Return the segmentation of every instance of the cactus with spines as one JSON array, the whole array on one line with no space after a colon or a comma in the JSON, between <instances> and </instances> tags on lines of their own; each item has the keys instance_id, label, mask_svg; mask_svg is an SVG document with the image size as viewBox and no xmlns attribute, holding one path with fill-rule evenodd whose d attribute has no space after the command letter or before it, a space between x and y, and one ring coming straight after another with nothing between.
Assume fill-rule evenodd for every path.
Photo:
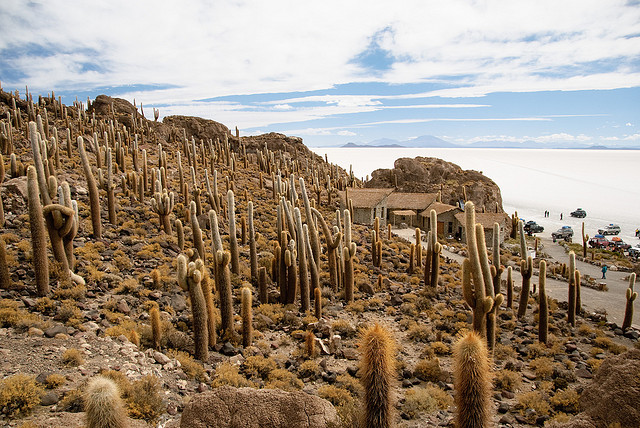
<instances>
[{"instance_id":1,"label":"cactus with spines","mask_svg":"<svg viewBox=\"0 0 640 428\"><path fill-rule=\"evenodd\" d=\"M416 267L420 267L422 263L422 240L421 236L422 236L420 228L415 228L415 250L416 248L415 257L415 265Z\"/></svg>"},{"instance_id":2,"label":"cactus with spines","mask_svg":"<svg viewBox=\"0 0 640 428\"><path fill-rule=\"evenodd\" d=\"M506 290L507 289L506 307L511 309L512 308L513 298L513 283L512 270L513 272L512 266L508 266L507 269Z\"/></svg>"},{"instance_id":3,"label":"cactus with spines","mask_svg":"<svg viewBox=\"0 0 640 428\"><path fill-rule=\"evenodd\" d=\"M309 358L314 358L314 357L316 353L316 347L315 345L316 337L313 331L308 330L305 334L305 353L308 359Z\"/></svg>"},{"instance_id":4,"label":"cactus with spines","mask_svg":"<svg viewBox=\"0 0 640 428\"><path fill-rule=\"evenodd\" d=\"M313 257L308 257L309 270L311 279L310 286L310 294L314 292L314 290L320 287L320 281L318 267ZM309 235L309 229L307 224L303 224L303 237L306 248L307 254L312 254L312 250Z\"/></svg>"},{"instance_id":5,"label":"cactus with spines","mask_svg":"<svg viewBox=\"0 0 640 428\"><path fill-rule=\"evenodd\" d=\"M482 335L486 335L488 314L494 307L494 300L492 296L493 288L489 274L485 274L485 271L489 271L488 262L485 270L482 263L486 258L486 246L482 226L475 224L475 208L472 202L468 201L465 204L465 222L468 257L463 262L463 296L467 304L471 307L473 315L473 330ZM473 286L471 283L473 279Z\"/></svg>"},{"instance_id":6,"label":"cactus with spines","mask_svg":"<svg viewBox=\"0 0 640 428\"><path fill-rule=\"evenodd\" d=\"M519 298L519 302L517 314L517 319L523 319L526 314L527 306L530 293L531 279L533 272L533 261L531 256L527 256L526 262L524 259L520 261L520 268L522 279L522 285L521 292Z\"/></svg>"},{"instance_id":7,"label":"cactus with spines","mask_svg":"<svg viewBox=\"0 0 640 428\"><path fill-rule=\"evenodd\" d=\"M284 253L284 260L286 276L286 301L285 299L286 304L293 304L297 298L298 286L298 273L296 259L297 261L297 254L295 241L291 239Z\"/></svg>"},{"instance_id":8,"label":"cactus with spines","mask_svg":"<svg viewBox=\"0 0 640 428\"><path fill-rule=\"evenodd\" d=\"M538 299L539 311L538 309L539 317L538 335L540 343L547 343L548 337L548 320L549 316L548 301L546 293L546 261L542 260L541 259L539 267L539 286Z\"/></svg>"},{"instance_id":9,"label":"cactus with spines","mask_svg":"<svg viewBox=\"0 0 640 428\"><path fill-rule=\"evenodd\" d=\"M298 236L297 245L299 283L301 303L301 311L304 313L309 310L310 304L310 294L307 257L307 251L304 234L300 211L297 206L294 210L294 215L296 227L296 231ZM308 257L313 257L310 253Z\"/></svg>"},{"instance_id":10,"label":"cactus with spines","mask_svg":"<svg viewBox=\"0 0 640 428\"><path fill-rule=\"evenodd\" d=\"M83 398L85 414L85 422L87 428L127 428L128 424L125 407L121 398L121 394L116 383L111 379L101 376L97 376L89 381L86 391Z\"/></svg>"},{"instance_id":11,"label":"cactus with spines","mask_svg":"<svg viewBox=\"0 0 640 428\"><path fill-rule=\"evenodd\" d=\"M254 209L253 202L249 200L248 205L248 235L250 258L250 268L252 284L257 286L258 278L258 268L257 251L255 235L254 218Z\"/></svg>"},{"instance_id":12,"label":"cactus with spines","mask_svg":"<svg viewBox=\"0 0 640 428\"><path fill-rule=\"evenodd\" d=\"M409 265L407 271L408 275L409 273L410 275L414 273L415 265L415 255L416 247L414 243L410 243L409 261Z\"/></svg>"},{"instance_id":13,"label":"cactus with spines","mask_svg":"<svg viewBox=\"0 0 640 428\"><path fill-rule=\"evenodd\" d=\"M160 311L157 304L154 304L149 311L149 315L151 324L152 336L153 345L154 349L160 349L161 345L162 337L162 327L160 315Z\"/></svg>"},{"instance_id":14,"label":"cactus with spines","mask_svg":"<svg viewBox=\"0 0 640 428\"><path fill-rule=\"evenodd\" d=\"M394 426L393 403L392 391L395 374L395 345L392 335L385 327L376 324L364 330L361 337L359 347L361 353L360 368L361 375L360 380L364 390L364 402L363 427L389 428Z\"/></svg>"},{"instance_id":15,"label":"cactus with spines","mask_svg":"<svg viewBox=\"0 0 640 428\"><path fill-rule=\"evenodd\" d=\"M115 195L113 181L113 172L111 148L107 147L106 152L106 157L107 179L105 184L106 186L107 197L108 215L109 222L115 226L117 224L115 204Z\"/></svg>"},{"instance_id":16,"label":"cactus with spines","mask_svg":"<svg viewBox=\"0 0 640 428\"><path fill-rule=\"evenodd\" d=\"M633 289L636 279L636 273L631 273L629 277L629 285L627 289L625 294L626 300L625 313L622 325L622 330L625 331L631 327L633 320L634 306L634 302L637 298L637 292L634 292Z\"/></svg>"},{"instance_id":17,"label":"cactus with spines","mask_svg":"<svg viewBox=\"0 0 640 428\"><path fill-rule=\"evenodd\" d=\"M268 303L267 284L267 272L266 267L260 267L259 270L258 278L259 300L261 304Z\"/></svg>"},{"instance_id":18,"label":"cactus with spines","mask_svg":"<svg viewBox=\"0 0 640 428\"><path fill-rule=\"evenodd\" d=\"M436 211L432 209L430 212L430 230L427 234L427 249L425 261L425 285L429 286L436 287L438 283L440 262L440 256L442 249L442 245L437 242L437 215Z\"/></svg>"},{"instance_id":19,"label":"cactus with spines","mask_svg":"<svg viewBox=\"0 0 640 428\"><path fill-rule=\"evenodd\" d=\"M184 251L184 230L181 219L176 219L175 224L177 237L178 247L180 251Z\"/></svg>"},{"instance_id":20,"label":"cactus with spines","mask_svg":"<svg viewBox=\"0 0 640 428\"><path fill-rule=\"evenodd\" d=\"M344 281L345 300L348 302L353 302L354 296L354 273L353 260L356 254L357 248L356 243L351 241L351 214L349 210L345 208L344 213L345 246L343 249L344 269Z\"/></svg>"},{"instance_id":21,"label":"cactus with spines","mask_svg":"<svg viewBox=\"0 0 640 428\"><path fill-rule=\"evenodd\" d=\"M0 289L11 289L12 285L11 277L10 277L7 260L6 245L5 240L0 236Z\"/></svg>"},{"instance_id":22,"label":"cactus with spines","mask_svg":"<svg viewBox=\"0 0 640 428\"><path fill-rule=\"evenodd\" d=\"M569 254L569 261L568 284L568 301L567 320L570 325L575 327L576 304L576 291L575 274L576 270L575 265L575 254L572 250Z\"/></svg>"},{"instance_id":23,"label":"cactus with spines","mask_svg":"<svg viewBox=\"0 0 640 428\"><path fill-rule=\"evenodd\" d=\"M252 341L252 295L251 290L247 287L243 287L241 291L241 307L242 329L242 339L243 347L246 348L250 346Z\"/></svg>"},{"instance_id":24,"label":"cactus with spines","mask_svg":"<svg viewBox=\"0 0 640 428\"><path fill-rule=\"evenodd\" d=\"M161 179L158 177L155 182L155 191L151 201L152 210L158 215L160 224L164 232L169 235L172 233L172 229L170 219L170 215L174 208L175 202L174 193L167 190L167 188L163 188L161 184Z\"/></svg>"},{"instance_id":25,"label":"cactus with spines","mask_svg":"<svg viewBox=\"0 0 640 428\"><path fill-rule=\"evenodd\" d=\"M378 243L377 236L375 230L371 230L371 253L372 263L374 267L378 267L377 246L377 241Z\"/></svg>"},{"instance_id":26,"label":"cactus with spines","mask_svg":"<svg viewBox=\"0 0 640 428\"><path fill-rule=\"evenodd\" d=\"M233 307L232 298L231 279L229 265L231 257L229 251L218 250L215 255L216 269L216 284L219 294L222 336L226 340L230 340L234 338L235 334L233 322Z\"/></svg>"},{"instance_id":27,"label":"cactus with spines","mask_svg":"<svg viewBox=\"0 0 640 428\"><path fill-rule=\"evenodd\" d=\"M59 204L49 204L42 208L42 212L45 219L55 259L61 264L61 269L64 280L69 278L70 266L64 246L63 237L67 235L73 227L74 217L75 213L73 209ZM56 221L56 216L59 220L59 222Z\"/></svg>"},{"instance_id":28,"label":"cactus with spines","mask_svg":"<svg viewBox=\"0 0 640 428\"><path fill-rule=\"evenodd\" d=\"M316 227L315 221L313 221L313 214L312 210L307 193L304 179L300 176L299 182L304 206L305 212L306 222L309 228L309 235L312 252L309 256L313 258L317 266L320 261L320 242L318 236L318 231Z\"/></svg>"},{"instance_id":29,"label":"cactus with spines","mask_svg":"<svg viewBox=\"0 0 640 428\"><path fill-rule=\"evenodd\" d=\"M201 283L204 273L204 265L201 259L197 258L195 262L188 262L186 255L180 254L177 259L177 278L179 286L184 290L189 292L191 303L193 323L193 328L196 358L204 362L208 361L208 338L206 302L202 290Z\"/></svg>"},{"instance_id":30,"label":"cactus with spines","mask_svg":"<svg viewBox=\"0 0 640 428\"><path fill-rule=\"evenodd\" d=\"M49 271L46 245L44 220L40 200L37 178L37 173L34 166L29 166L27 170L27 183L29 222L30 226L33 256L32 259L34 267L37 293L38 296L46 296L49 292Z\"/></svg>"},{"instance_id":31,"label":"cactus with spines","mask_svg":"<svg viewBox=\"0 0 640 428\"><path fill-rule=\"evenodd\" d=\"M491 271L493 282L494 292L497 296L501 291L501 278L504 268L501 264L500 259L500 227L498 223L494 223L493 229L492 244L492 266Z\"/></svg>"},{"instance_id":32,"label":"cactus with spines","mask_svg":"<svg viewBox=\"0 0 640 428\"><path fill-rule=\"evenodd\" d=\"M203 260L205 260L204 242L202 233L196 213L196 203L193 201L191 201L190 206L190 222L192 231L192 235L194 247L197 251L199 257Z\"/></svg>"},{"instance_id":33,"label":"cactus with spines","mask_svg":"<svg viewBox=\"0 0 640 428\"><path fill-rule=\"evenodd\" d=\"M339 257L336 251L342 239L342 233L340 232L332 233L323 216L316 208L311 209L320 223L325 239L327 250L327 255L329 270L329 274L331 286L335 293L338 288L338 259Z\"/></svg>"},{"instance_id":34,"label":"cactus with spines","mask_svg":"<svg viewBox=\"0 0 640 428\"><path fill-rule=\"evenodd\" d=\"M322 317L322 297L321 290L319 287L314 289L314 312L316 319L320 320Z\"/></svg>"},{"instance_id":35,"label":"cactus with spines","mask_svg":"<svg viewBox=\"0 0 640 428\"><path fill-rule=\"evenodd\" d=\"M586 260L587 254L587 244L589 240L589 235L585 233L585 224L583 220L582 224L581 229L583 248L583 258L585 258Z\"/></svg>"},{"instance_id":36,"label":"cactus with spines","mask_svg":"<svg viewBox=\"0 0 640 428\"><path fill-rule=\"evenodd\" d=\"M518 226L520 250L520 254L521 258L526 260L527 255L528 255L525 235L523 222L524 221L520 220L518 222Z\"/></svg>"},{"instance_id":37,"label":"cactus with spines","mask_svg":"<svg viewBox=\"0 0 640 428\"><path fill-rule=\"evenodd\" d=\"M491 426L491 407L492 403L491 396L493 390L491 376L490 362L487 349L483 340L476 332L472 331L461 338L455 345L453 350L454 360L454 385L456 410L455 419L455 426L461 428L481 428Z\"/></svg>"},{"instance_id":38,"label":"cactus with spines","mask_svg":"<svg viewBox=\"0 0 640 428\"><path fill-rule=\"evenodd\" d=\"M80 135L77 140L78 149L80 154L81 161L87 182L90 204L91 219L92 223L93 237L98 239L102 237L101 230L102 232L102 227L100 215L100 203L98 189L84 146L84 140Z\"/></svg>"},{"instance_id":39,"label":"cactus with spines","mask_svg":"<svg viewBox=\"0 0 640 428\"><path fill-rule=\"evenodd\" d=\"M228 215L229 229L229 237L231 260L231 272L239 276L240 271L239 262L239 253L237 237L235 218L235 202L234 193L232 189L227 192Z\"/></svg>"}]
</instances>

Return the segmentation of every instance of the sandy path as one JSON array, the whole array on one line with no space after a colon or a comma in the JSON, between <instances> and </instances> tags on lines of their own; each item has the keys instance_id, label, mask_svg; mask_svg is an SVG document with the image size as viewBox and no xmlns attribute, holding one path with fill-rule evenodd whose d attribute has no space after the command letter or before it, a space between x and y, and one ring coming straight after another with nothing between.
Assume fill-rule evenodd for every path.
<instances>
[{"instance_id":1,"label":"sandy path","mask_svg":"<svg viewBox=\"0 0 640 428\"><path fill-rule=\"evenodd\" d=\"M581 261L576 261L576 267L583 275L587 274L595 278L597 283L605 282L610 290L604 292L585 287L581 287L581 298L583 306L587 311L606 311L608 320L621 325L623 320L626 302L625 292L628 285L628 273L609 270L606 275L607 280L601 280L601 268ZM568 263L568 256L563 247L547 238L541 238L544 252L548 254L550 259L563 263ZM547 294L556 300L566 302L568 298L567 282L547 278ZM406 229L392 229L392 233L415 243L415 229L410 228ZM462 264L463 256L443 250L443 255ZM521 280L520 272L514 271L514 281L518 284ZM633 326L640 329L640 324L635 316ZM532 281L537 283L537 270ZM425 249L427 243L423 242L423 246Z\"/></svg>"}]
</instances>

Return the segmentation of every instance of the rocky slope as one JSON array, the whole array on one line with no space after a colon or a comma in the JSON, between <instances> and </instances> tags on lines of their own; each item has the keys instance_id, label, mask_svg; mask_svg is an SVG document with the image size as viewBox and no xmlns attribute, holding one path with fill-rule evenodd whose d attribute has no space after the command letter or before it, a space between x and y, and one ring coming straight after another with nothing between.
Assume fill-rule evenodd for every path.
<instances>
[{"instance_id":1,"label":"rocky slope","mask_svg":"<svg viewBox=\"0 0 640 428\"><path fill-rule=\"evenodd\" d=\"M478 209L490 212L503 212L500 190L494 182L480 172L471 170L462 170L459 166L441 159L429 157L417 157L413 158L400 158L395 161L393 169L380 169L373 171L371 179L365 183L365 187L378 188L396 187L398 191L412 193L416 192L433 193L442 192L442 202L455 206L461 200L472 200Z\"/></svg>"}]
</instances>

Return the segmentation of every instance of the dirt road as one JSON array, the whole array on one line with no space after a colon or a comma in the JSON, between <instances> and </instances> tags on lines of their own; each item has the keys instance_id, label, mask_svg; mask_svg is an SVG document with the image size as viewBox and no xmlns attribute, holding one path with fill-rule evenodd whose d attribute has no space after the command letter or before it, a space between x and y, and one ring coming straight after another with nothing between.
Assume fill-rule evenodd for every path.
<instances>
[{"instance_id":1,"label":"dirt road","mask_svg":"<svg viewBox=\"0 0 640 428\"><path fill-rule=\"evenodd\" d=\"M621 325L624 318L626 299L625 295L628 284L628 273L609 270L607 271L605 280L600 279L602 275L600 267L576 260L576 268L584 275L589 275L596 279L596 283L605 282L608 287L608 291L599 291L585 287L581 287L581 297L583 308L589 312L606 311L608 321ZM553 260L563 263L568 263L569 258L563 247L550 239L541 238L542 250ZM566 302L568 298L568 283L564 281L547 278L546 287L549 296L560 301ZM415 229L392 229L392 233L415 243ZM463 256L443 250L443 255L462 264ZM516 284L522 282L519 272L515 271L513 277ZM636 315L632 325L640 330L640 321ZM536 270L531 283L538 281L538 274ZM427 244L423 242L423 248Z\"/></svg>"}]
</instances>

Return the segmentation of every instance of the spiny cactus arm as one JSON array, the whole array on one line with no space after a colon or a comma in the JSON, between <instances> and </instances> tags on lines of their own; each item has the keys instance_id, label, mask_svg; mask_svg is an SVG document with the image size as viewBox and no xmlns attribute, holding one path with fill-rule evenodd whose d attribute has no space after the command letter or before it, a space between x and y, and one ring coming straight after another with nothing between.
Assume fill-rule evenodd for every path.
<instances>
[{"instance_id":1,"label":"spiny cactus arm","mask_svg":"<svg viewBox=\"0 0 640 428\"><path fill-rule=\"evenodd\" d=\"M28 126L31 145L34 158L34 165L36 169L39 190L43 205L48 205L52 202L48 191L47 180L48 174L45 174L43 156L42 158L40 139L36 123L34 122L29 122Z\"/></svg>"},{"instance_id":2,"label":"spiny cactus arm","mask_svg":"<svg viewBox=\"0 0 640 428\"><path fill-rule=\"evenodd\" d=\"M484 281L480 264L480 259L475 230L475 209L474 204L470 201L465 202L465 226L467 246L468 256L470 263L473 282L476 295L485 295L484 286Z\"/></svg>"},{"instance_id":3,"label":"spiny cactus arm","mask_svg":"<svg viewBox=\"0 0 640 428\"><path fill-rule=\"evenodd\" d=\"M292 213L291 207L283 195L281 199L281 203L283 208L283 212L285 215L283 221L286 219L287 227L291 238L295 240L297 238L296 233L295 222Z\"/></svg>"},{"instance_id":4,"label":"spiny cactus arm","mask_svg":"<svg viewBox=\"0 0 640 428\"><path fill-rule=\"evenodd\" d=\"M523 221L519 219L518 224L519 238L520 246L521 258L524 259L527 257L527 249L525 236L524 229Z\"/></svg>"},{"instance_id":5,"label":"spiny cactus arm","mask_svg":"<svg viewBox=\"0 0 640 428\"><path fill-rule=\"evenodd\" d=\"M332 235L332 234L321 212L314 208L310 208L316 217L319 221L325 237L328 249L331 250L336 248L339 244L342 235L338 232L340 234Z\"/></svg>"},{"instance_id":6,"label":"spiny cactus arm","mask_svg":"<svg viewBox=\"0 0 640 428\"><path fill-rule=\"evenodd\" d=\"M218 219L216 211L210 209L209 213L209 217L212 233L212 246L215 255L219 251L223 251L223 247L219 229Z\"/></svg>"},{"instance_id":7,"label":"spiny cactus arm","mask_svg":"<svg viewBox=\"0 0 640 428\"><path fill-rule=\"evenodd\" d=\"M476 224L475 228L476 234L476 241L478 246L478 250L481 270L484 283L485 291L485 295L492 297L494 297L493 281L490 269L487 252L485 238L484 229L482 225Z\"/></svg>"}]
</instances>

